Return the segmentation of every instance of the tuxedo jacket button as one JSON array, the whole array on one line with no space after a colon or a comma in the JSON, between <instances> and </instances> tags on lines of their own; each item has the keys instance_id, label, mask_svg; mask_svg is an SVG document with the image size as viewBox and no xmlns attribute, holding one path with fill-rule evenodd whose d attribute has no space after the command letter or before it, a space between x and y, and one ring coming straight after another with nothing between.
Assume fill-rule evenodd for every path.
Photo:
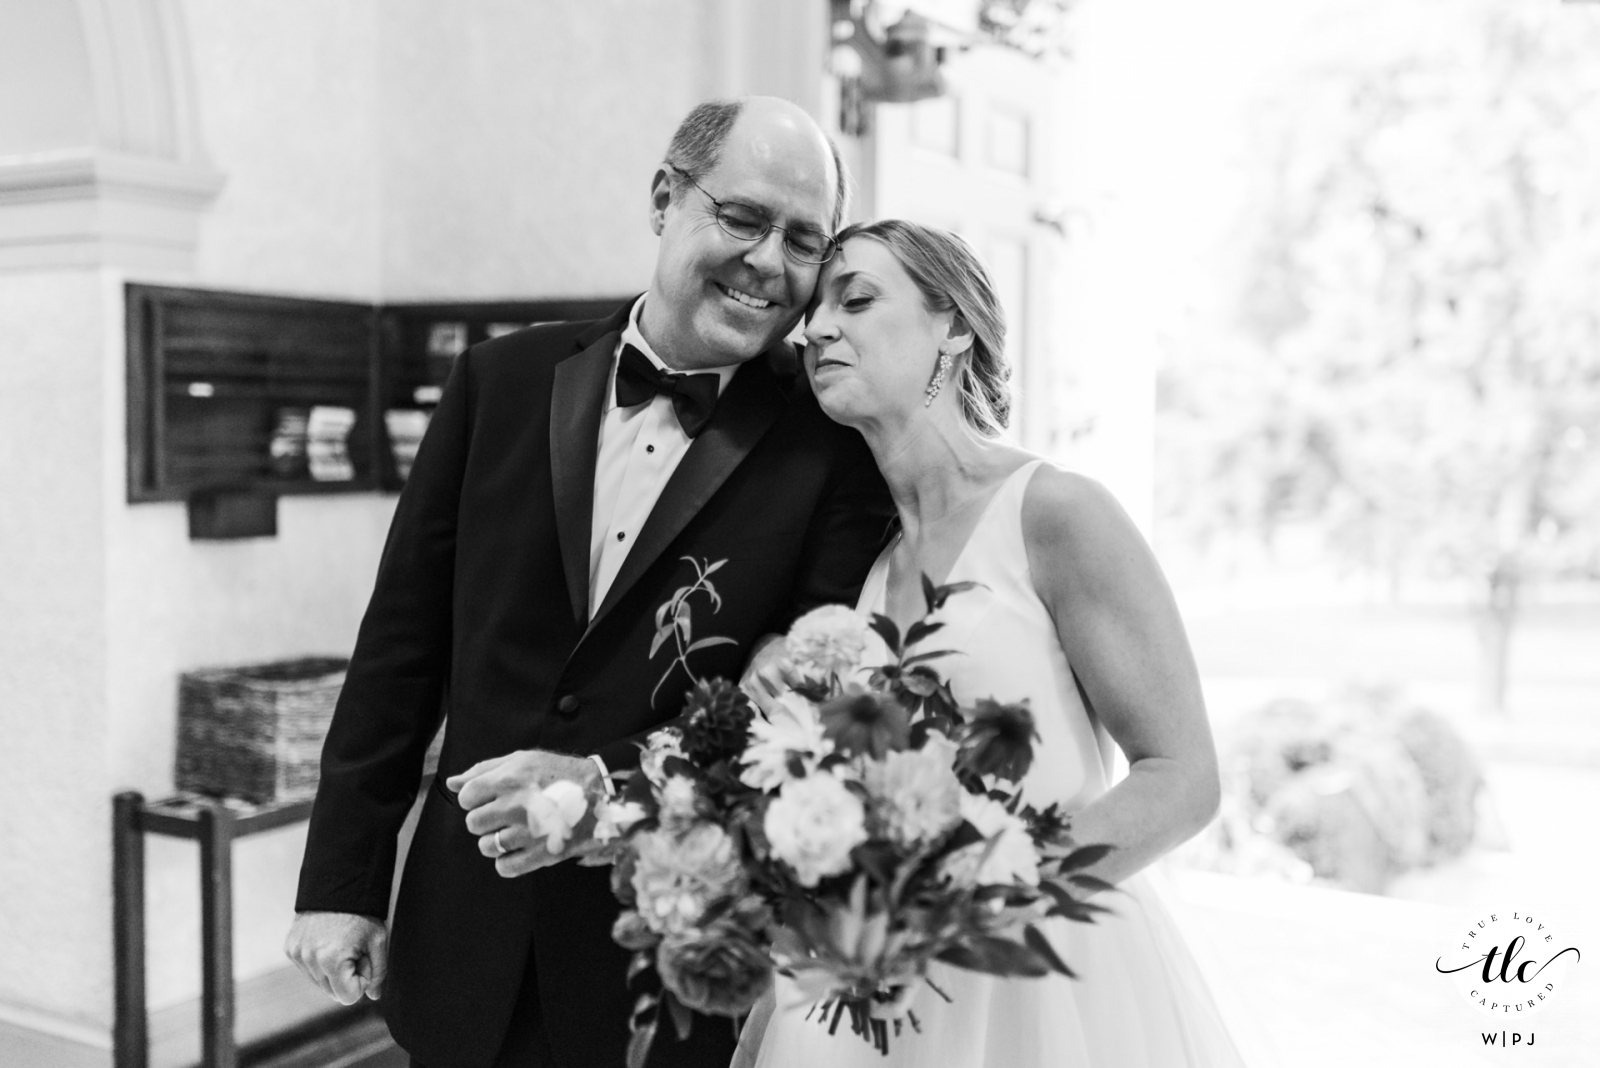
<instances>
[{"instance_id":1,"label":"tuxedo jacket button","mask_svg":"<svg viewBox=\"0 0 1600 1068\"><path fill-rule=\"evenodd\" d=\"M569 717L575 716L579 710L580 704L579 699L574 695L568 694L560 698L556 705L557 710L561 715Z\"/></svg>"}]
</instances>

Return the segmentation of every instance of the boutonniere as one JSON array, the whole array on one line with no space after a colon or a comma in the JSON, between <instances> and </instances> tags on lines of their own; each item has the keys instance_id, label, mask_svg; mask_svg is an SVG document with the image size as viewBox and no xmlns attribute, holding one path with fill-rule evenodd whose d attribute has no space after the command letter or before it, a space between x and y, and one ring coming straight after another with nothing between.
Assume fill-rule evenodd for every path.
<instances>
[{"instance_id":1,"label":"boutonniere","mask_svg":"<svg viewBox=\"0 0 1600 1068\"><path fill-rule=\"evenodd\" d=\"M728 563L726 559L711 562L686 556L681 558L695 568L696 576L694 583L678 588L670 599L656 610L655 619L656 630L648 656L652 661L670 641L676 654L656 685L651 697L652 708L661 688L680 665L693 683L701 681L689 664L689 656L699 650L720 645L738 645L736 639L724 636L710 636L694 639L692 616L692 602L697 595L710 604L713 614L720 611L723 600L709 577Z\"/></svg>"}]
</instances>

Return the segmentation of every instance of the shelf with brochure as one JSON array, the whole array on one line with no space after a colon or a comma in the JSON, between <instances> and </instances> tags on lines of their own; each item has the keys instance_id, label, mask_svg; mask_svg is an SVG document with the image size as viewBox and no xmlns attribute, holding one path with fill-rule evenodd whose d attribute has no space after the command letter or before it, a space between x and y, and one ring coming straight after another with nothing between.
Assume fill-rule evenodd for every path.
<instances>
[{"instance_id":1,"label":"shelf with brochure","mask_svg":"<svg viewBox=\"0 0 1600 1068\"><path fill-rule=\"evenodd\" d=\"M272 499L280 495L375 490L382 484L385 443L377 419L375 309L363 304L183 288L127 285L128 392L128 499L135 502L212 498L224 494Z\"/></svg>"},{"instance_id":2,"label":"shelf with brochure","mask_svg":"<svg viewBox=\"0 0 1600 1068\"><path fill-rule=\"evenodd\" d=\"M455 358L473 344L535 323L596 318L617 310L626 298L428 303L382 305L131 283L126 286L127 322L128 501L187 501L193 539L270 536L276 531L276 498L285 495L388 491L400 489Z\"/></svg>"}]
</instances>

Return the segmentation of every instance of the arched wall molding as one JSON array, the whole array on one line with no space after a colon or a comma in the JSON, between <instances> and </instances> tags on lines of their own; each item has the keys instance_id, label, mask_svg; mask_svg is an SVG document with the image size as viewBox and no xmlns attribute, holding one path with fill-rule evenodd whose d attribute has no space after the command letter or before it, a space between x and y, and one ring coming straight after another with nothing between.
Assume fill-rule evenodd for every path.
<instances>
[{"instance_id":1,"label":"arched wall molding","mask_svg":"<svg viewBox=\"0 0 1600 1068\"><path fill-rule=\"evenodd\" d=\"M222 188L223 178L207 160L200 135L187 35L180 0L76 0L93 97L93 130L89 144L0 156L0 270L110 264L170 272L190 270L202 212Z\"/></svg>"},{"instance_id":2,"label":"arched wall molding","mask_svg":"<svg viewBox=\"0 0 1600 1068\"><path fill-rule=\"evenodd\" d=\"M186 30L178 0L77 0L95 93L97 147L203 165Z\"/></svg>"}]
</instances>

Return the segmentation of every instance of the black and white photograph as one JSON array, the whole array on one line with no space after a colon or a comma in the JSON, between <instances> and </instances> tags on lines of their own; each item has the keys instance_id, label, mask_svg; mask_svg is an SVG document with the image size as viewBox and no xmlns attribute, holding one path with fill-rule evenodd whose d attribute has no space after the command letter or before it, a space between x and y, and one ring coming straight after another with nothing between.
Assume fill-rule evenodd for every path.
<instances>
[{"instance_id":1,"label":"black and white photograph","mask_svg":"<svg viewBox=\"0 0 1600 1068\"><path fill-rule=\"evenodd\" d=\"M0 1068L1589 1068L1600 1055L1600 237L1600 0L0 0L0 375L11 384L0 443Z\"/></svg>"}]
</instances>

